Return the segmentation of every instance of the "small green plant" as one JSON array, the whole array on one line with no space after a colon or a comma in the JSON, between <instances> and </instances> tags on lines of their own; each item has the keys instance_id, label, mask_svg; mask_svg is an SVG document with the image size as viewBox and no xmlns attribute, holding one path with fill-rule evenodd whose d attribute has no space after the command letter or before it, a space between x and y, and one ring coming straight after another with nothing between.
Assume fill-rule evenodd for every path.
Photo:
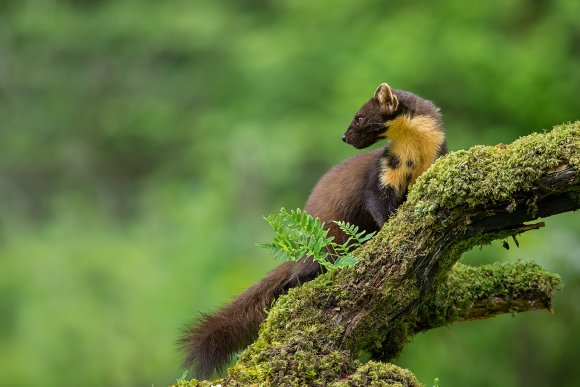
<instances>
[{"instance_id":1,"label":"small green plant","mask_svg":"<svg viewBox=\"0 0 580 387\"><path fill-rule=\"evenodd\" d=\"M276 234L272 243L264 243L256 245L269 249L277 259L285 261L297 261L303 258L311 258L329 271L342 267L355 265L357 261L351 251L355 248L360 246L374 236L375 232L369 233L360 230L357 226L341 221L333 221L348 237L347 241L342 244L334 243L334 236L328 236L328 230L324 228L325 224L318 218L314 218L303 210L299 209L288 211L283 207L278 214L271 214L263 218L270 224Z\"/></svg>"},{"instance_id":2,"label":"small green plant","mask_svg":"<svg viewBox=\"0 0 580 387\"><path fill-rule=\"evenodd\" d=\"M185 370L182 374L176 381L177 383L181 382L185 382L187 379L188 370Z\"/></svg>"}]
</instances>

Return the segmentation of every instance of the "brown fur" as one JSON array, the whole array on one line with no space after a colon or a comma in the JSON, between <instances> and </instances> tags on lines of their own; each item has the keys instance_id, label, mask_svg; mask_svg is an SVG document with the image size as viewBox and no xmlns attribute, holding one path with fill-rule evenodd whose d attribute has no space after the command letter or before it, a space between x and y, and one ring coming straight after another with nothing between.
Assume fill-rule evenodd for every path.
<instances>
[{"instance_id":1,"label":"brown fur","mask_svg":"<svg viewBox=\"0 0 580 387\"><path fill-rule=\"evenodd\" d=\"M341 220L351 223L368 232L378 231L405 198L408 186L440 155L446 153L445 139L438 108L430 102L404 91L391 89L387 84L381 84L371 99L361 107L342 139L358 148L364 148L382 139L388 139L387 146L349 159L331 168L316 184L305 206L307 212L325 222L336 242L343 243L347 238L332 221ZM257 336L259 325L265 316L264 312L276 298L292 287L313 279L322 272L320 266L308 258L300 261L283 263L233 301L213 314L205 315L187 328L180 342L186 352L185 367L195 366L195 372L198 377L207 378L215 370L224 367L231 358L232 354L251 343Z\"/></svg>"}]
</instances>

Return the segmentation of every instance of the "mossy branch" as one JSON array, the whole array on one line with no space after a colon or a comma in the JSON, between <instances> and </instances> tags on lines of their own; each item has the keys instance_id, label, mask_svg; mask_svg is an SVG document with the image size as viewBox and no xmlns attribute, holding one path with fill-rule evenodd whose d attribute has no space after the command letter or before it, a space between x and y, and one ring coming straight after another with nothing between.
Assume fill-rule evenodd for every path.
<instances>
[{"instance_id":1,"label":"mossy branch","mask_svg":"<svg viewBox=\"0 0 580 387\"><path fill-rule=\"evenodd\" d=\"M362 352L371 353L375 359L389 360L395 358L413 334L454 321L490 317L499 313L550 307L552 292L560 285L557 277L532 264L495 265L477 268L454 265L463 252L473 247L540 227L540 225L525 225L528 221L580 208L580 122L555 127L551 132L526 136L509 145L477 146L465 151L451 153L438 161L422 175L411 190L407 201L374 239L355 252L359 261L356 266L328 273L280 298L261 327L259 338L245 350L223 380L225 385L359 385L355 380L382 382L386 384L416 385L417 381L409 372L388 364L371 362L363 366L357 358Z\"/></svg>"},{"instance_id":2,"label":"mossy branch","mask_svg":"<svg viewBox=\"0 0 580 387\"><path fill-rule=\"evenodd\" d=\"M489 318L502 313L512 313L544 309L551 311L553 293L561 287L560 277L546 271L538 265L532 262L519 261L515 263L506 263L487 265L479 267L472 267L457 263L453 267L444 283L436 289L435 295L419 307L414 322L414 332L420 332L449 324L455 321L463 321Z\"/></svg>"}]
</instances>

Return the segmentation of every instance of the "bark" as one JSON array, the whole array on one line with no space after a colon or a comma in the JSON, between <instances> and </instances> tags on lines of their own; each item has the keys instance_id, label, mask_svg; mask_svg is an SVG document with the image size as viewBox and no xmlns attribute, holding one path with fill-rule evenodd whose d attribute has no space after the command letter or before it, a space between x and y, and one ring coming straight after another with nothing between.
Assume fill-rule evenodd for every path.
<instances>
[{"instance_id":1,"label":"bark","mask_svg":"<svg viewBox=\"0 0 580 387\"><path fill-rule=\"evenodd\" d=\"M446 155L426 171L412 188L407 201L373 239L355 253L360 260L356 266L328 273L280 298L262 326L258 340L245 350L221 383L228 386L245 385L324 385L339 386L377 384L419 385L410 372L390 364L373 361L362 364L358 359L369 355L375 360L388 361L396 357L411 337L418 332L457 321L487 318L502 313L550 308L552 295L559 286L559 277L531 263L499 264L475 268L456 264L462 253L470 248L539 228L544 224L524 224L535 219L580 209L580 121L555 127L551 132L523 137L510 145L480 146ZM209 382L190 381L189 385L209 385Z\"/></svg>"}]
</instances>

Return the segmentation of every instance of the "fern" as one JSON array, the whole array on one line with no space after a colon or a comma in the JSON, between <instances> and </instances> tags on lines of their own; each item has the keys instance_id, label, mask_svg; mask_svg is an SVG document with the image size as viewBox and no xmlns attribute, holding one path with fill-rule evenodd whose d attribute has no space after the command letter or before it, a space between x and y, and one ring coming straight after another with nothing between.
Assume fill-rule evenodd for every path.
<instances>
[{"instance_id":1,"label":"fern","mask_svg":"<svg viewBox=\"0 0 580 387\"><path fill-rule=\"evenodd\" d=\"M324 228L325 224L318 218L314 218L303 210L299 209L288 211L283 207L277 215L271 214L263 218L270 224L275 233L274 242L258 244L256 245L269 249L276 258L285 261L296 261L303 258L310 258L317 262L329 271L342 267L351 266L357 263L356 258L349 252L360 246L373 237L375 233L368 233L359 230L357 226L341 221L335 221L339 228L348 235L348 240L342 244L334 243L334 236L328 236L328 230Z\"/></svg>"}]
</instances>

